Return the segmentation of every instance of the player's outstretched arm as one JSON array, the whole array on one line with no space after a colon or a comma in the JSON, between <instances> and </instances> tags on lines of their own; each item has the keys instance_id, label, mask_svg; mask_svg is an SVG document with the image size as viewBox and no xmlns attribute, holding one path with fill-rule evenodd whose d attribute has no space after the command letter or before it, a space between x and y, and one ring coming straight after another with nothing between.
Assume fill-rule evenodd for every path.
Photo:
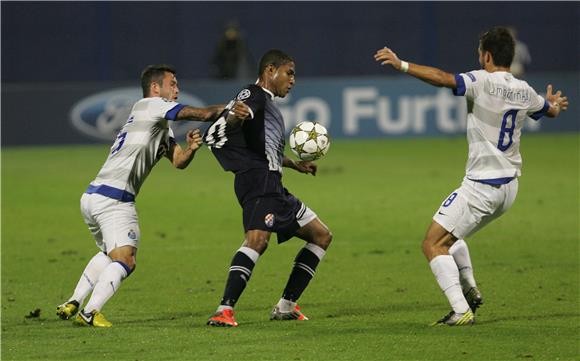
<instances>
[{"instance_id":1,"label":"player's outstretched arm","mask_svg":"<svg viewBox=\"0 0 580 361\"><path fill-rule=\"evenodd\" d=\"M376 51L374 56L375 60L383 65L390 65L397 70L407 73L419 79L435 86L455 89L457 87L454 75L446 72L437 68L410 63L405 61L401 61L391 49L385 47Z\"/></svg>"},{"instance_id":2,"label":"player's outstretched arm","mask_svg":"<svg viewBox=\"0 0 580 361\"><path fill-rule=\"evenodd\" d=\"M176 120L189 120L205 122L212 122L218 119L225 109L225 105L222 104L218 105L212 105L205 108L199 108L187 106L181 109L177 115ZM233 107L228 113L240 119L246 119L250 113L248 107L241 102L236 102Z\"/></svg>"},{"instance_id":3,"label":"player's outstretched arm","mask_svg":"<svg viewBox=\"0 0 580 361\"><path fill-rule=\"evenodd\" d=\"M562 93L559 89L556 93L552 93L553 89L551 84L548 84L546 92L546 99L550 105L550 107L546 113L547 117L557 117L560 113L560 111L566 111L568 107L568 99L566 96L562 96Z\"/></svg>"},{"instance_id":4,"label":"player's outstretched arm","mask_svg":"<svg viewBox=\"0 0 580 361\"><path fill-rule=\"evenodd\" d=\"M215 120L223 111L226 105L212 105L205 108L198 108L190 106L186 106L180 110L177 115L176 120L189 120L207 122Z\"/></svg>"},{"instance_id":5,"label":"player's outstretched arm","mask_svg":"<svg viewBox=\"0 0 580 361\"><path fill-rule=\"evenodd\" d=\"M317 171L317 166L314 162L308 161L295 161L287 157L284 157L283 160L282 165L285 167L289 168L294 169L302 173L309 174L313 174L311 175L315 176Z\"/></svg>"},{"instance_id":6,"label":"player's outstretched arm","mask_svg":"<svg viewBox=\"0 0 580 361\"><path fill-rule=\"evenodd\" d=\"M199 129L197 129L188 131L186 135L187 146L184 150L178 143L174 143L165 156L172 162L173 166L179 169L183 169L186 168L194 157L196 151L201 147L202 141L201 133Z\"/></svg>"}]
</instances>

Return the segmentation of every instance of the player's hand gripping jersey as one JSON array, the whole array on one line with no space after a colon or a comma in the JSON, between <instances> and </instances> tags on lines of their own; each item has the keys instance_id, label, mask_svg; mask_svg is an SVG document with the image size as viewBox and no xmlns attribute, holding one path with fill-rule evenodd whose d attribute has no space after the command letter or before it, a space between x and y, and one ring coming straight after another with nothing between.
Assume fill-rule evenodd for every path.
<instances>
[{"instance_id":1,"label":"player's hand gripping jersey","mask_svg":"<svg viewBox=\"0 0 580 361\"><path fill-rule=\"evenodd\" d=\"M126 123L120 131L107 159L94 181L90 185L86 193L98 193L116 199L124 201L133 201L143 183L153 167L175 141L173 133L168 124L168 120L174 120L184 105L158 97L152 97L143 99L134 104L130 115Z\"/></svg>"},{"instance_id":2,"label":"player's hand gripping jersey","mask_svg":"<svg viewBox=\"0 0 580 361\"><path fill-rule=\"evenodd\" d=\"M516 79L509 72L495 72L491 73L484 70L478 70L455 75L457 87L454 91L454 95L465 96L468 102L467 133L469 148L469 154L466 169L467 178L475 180L485 180L518 177L521 173L520 169L522 161L519 149L521 130L527 115L537 120L545 114L549 107L548 103L540 96L524 81Z\"/></svg>"},{"instance_id":3,"label":"player's hand gripping jersey","mask_svg":"<svg viewBox=\"0 0 580 361\"><path fill-rule=\"evenodd\" d=\"M259 86L251 84L239 92L235 99L231 101L218 119L209 128L203 138L224 169L235 173L251 169L261 168L282 173L282 163L285 144L285 129L282 115L273 102L273 93ZM251 117L242 122L231 124L226 121L226 116L233 106L234 101L242 101L250 108Z\"/></svg>"}]
</instances>

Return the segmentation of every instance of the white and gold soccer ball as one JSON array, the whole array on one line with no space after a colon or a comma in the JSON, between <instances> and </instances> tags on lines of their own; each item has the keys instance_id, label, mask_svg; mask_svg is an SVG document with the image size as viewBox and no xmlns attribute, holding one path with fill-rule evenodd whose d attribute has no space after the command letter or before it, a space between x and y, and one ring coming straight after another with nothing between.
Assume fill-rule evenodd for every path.
<instances>
[{"instance_id":1,"label":"white and gold soccer ball","mask_svg":"<svg viewBox=\"0 0 580 361\"><path fill-rule=\"evenodd\" d=\"M330 145L330 140L327 129L318 123L307 121L303 121L295 126L291 132L289 138L289 144L292 151L299 159L306 161L311 161L319 159L327 153Z\"/></svg>"}]
</instances>

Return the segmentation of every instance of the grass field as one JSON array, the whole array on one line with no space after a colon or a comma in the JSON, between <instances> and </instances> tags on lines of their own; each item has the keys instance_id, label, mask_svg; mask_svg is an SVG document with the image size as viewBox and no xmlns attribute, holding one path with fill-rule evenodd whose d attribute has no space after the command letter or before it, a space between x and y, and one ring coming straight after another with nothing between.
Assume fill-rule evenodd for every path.
<instances>
[{"instance_id":1,"label":"grass field","mask_svg":"<svg viewBox=\"0 0 580 361\"><path fill-rule=\"evenodd\" d=\"M81 271L97 250L79 212L79 197L106 157L108 146L11 148L2 150L2 360L451 360L580 360L579 135L523 136L524 167L517 202L508 213L469 240L477 280L487 302L477 314L477 325L466 328L431 328L426 325L450 311L420 251L420 242L438 204L461 182L466 155L466 141L462 138L355 142L335 141L327 157L319 162L319 175L313 177L286 171L284 184L318 213L334 232L334 242L300 303L310 322L269 322L269 311L279 298L301 242L296 240L280 245L273 244L257 264L252 279L237 306L238 329L213 329L204 325L220 300L231 257L242 241L241 212L233 194L232 176L222 171L207 149L202 149L188 169L179 172L163 160L147 180L137 202L142 234L137 269L102 311L115 324L112 329L79 328L54 316L55 306L70 297ZM39 317L25 318L36 309L41 309Z\"/></svg>"}]
</instances>

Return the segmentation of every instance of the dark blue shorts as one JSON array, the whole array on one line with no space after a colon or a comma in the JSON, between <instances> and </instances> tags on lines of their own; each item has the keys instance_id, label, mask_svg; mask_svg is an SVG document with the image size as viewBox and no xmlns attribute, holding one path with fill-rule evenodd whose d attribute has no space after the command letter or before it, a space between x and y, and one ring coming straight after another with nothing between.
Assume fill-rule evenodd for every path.
<instances>
[{"instance_id":1,"label":"dark blue shorts","mask_svg":"<svg viewBox=\"0 0 580 361\"><path fill-rule=\"evenodd\" d=\"M281 173L264 169L252 169L236 173L234 182L235 192L243 211L243 224L245 232L252 230L262 230L277 233L279 244L293 237L300 226L297 220L299 214L305 208L300 200L295 197L281 184Z\"/></svg>"}]
</instances>

